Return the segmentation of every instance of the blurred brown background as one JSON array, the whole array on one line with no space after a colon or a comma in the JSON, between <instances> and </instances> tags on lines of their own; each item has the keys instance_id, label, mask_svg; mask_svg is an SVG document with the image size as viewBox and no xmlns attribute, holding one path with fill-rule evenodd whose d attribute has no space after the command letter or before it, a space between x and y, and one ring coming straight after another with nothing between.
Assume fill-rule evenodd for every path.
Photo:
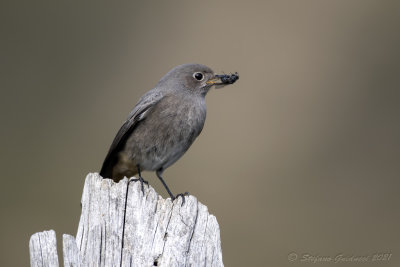
<instances>
[{"instance_id":1,"label":"blurred brown background","mask_svg":"<svg viewBox=\"0 0 400 267\"><path fill-rule=\"evenodd\" d=\"M59 246L62 233L76 234L80 214L80 199L86 173L98 171L115 134L141 95L153 87L165 73L178 64L196 62L208 65L218 72L239 72L240 80L233 86L211 91L207 97L208 117L203 132L185 156L164 173L174 193L188 191L206 205L217 218L221 228L223 256L225 266L400 266L400 106L400 1L182 1L111 2L49 1L0 1L1 145L0 240L1 266L25 266L29 265L28 240L33 233L47 229L56 229ZM301 260L304 254L334 257L339 254L371 257L367 263L313 263ZM157 191L166 197L165 190L152 172L144 174ZM387 262L371 262L374 253L393 253ZM296 253L299 257L291 263L289 253Z\"/></svg>"}]
</instances>

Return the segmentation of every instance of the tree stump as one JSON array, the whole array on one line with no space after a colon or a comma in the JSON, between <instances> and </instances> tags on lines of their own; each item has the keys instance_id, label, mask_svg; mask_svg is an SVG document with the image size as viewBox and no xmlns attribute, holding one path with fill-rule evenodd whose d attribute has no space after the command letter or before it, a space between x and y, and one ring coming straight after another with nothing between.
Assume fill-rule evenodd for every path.
<instances>
[{"instance_id":1,"label":"tree stump","mask_svg":"<svg viewBox=\"0 0 400 267\"><path fill-rule=\"evenodd\" d=\"M193 196L187 197L183 206L181 197L173 202L158 195L152 187L145 185L142 194L140 182L129 182L127 177L115 184L111 179L104 179L96 173L91 173L86 178L82 199L82 211L76 237L63 234L63 250L64 266L223 266L219 226L215 217L209 214L207 207L202 204ZM32 235L30 242L30 248L31 266L58 266L55 231L51 230Z\"/></svg>"}]
</instances>

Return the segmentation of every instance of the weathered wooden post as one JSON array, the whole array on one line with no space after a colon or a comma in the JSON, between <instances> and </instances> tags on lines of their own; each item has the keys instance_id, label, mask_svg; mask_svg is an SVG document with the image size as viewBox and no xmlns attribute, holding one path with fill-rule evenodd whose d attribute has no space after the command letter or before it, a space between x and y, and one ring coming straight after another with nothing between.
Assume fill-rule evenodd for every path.
<instances>
[{"instance_id":1,"label":"weathered wooden post","mask_svg":"<svg viewBox=\"0 0 400 267\"><path fill-rule=\"evenodd\" d=\"M151 186L145 186L144 195L138 182L128 182L127 177L116 184L111 179L104 179L96 173L91 173L86 178L82 199L82 211L76 237L63 234L63 250L64 266L223 266L220 239L220 230L215 216L209 214L207 207L202 204L193 196L187 197L185 204L181 206L181 197L174 202L158 195ZM58 266L55 231L51 230L33 234L30 240L30 250L31 266Z\"/></svg>"}]
</instances>

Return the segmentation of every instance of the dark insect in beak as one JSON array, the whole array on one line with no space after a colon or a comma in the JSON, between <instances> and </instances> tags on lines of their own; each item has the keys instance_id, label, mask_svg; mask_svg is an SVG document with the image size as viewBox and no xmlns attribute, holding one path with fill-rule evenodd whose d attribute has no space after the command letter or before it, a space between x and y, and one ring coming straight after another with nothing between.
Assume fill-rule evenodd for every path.
<instances>
[{"instance_id":1,"label":"dark insect in beak","mask_svg":"<svg viewBox=\"0 0 400 267\"><path fill-rule=\"evenodd\" d=\"M218 75L214 75L219 78L223 84L232 84L238 80L239 78L239 76L237 72L234 73L229 75L228 74Z\"/></svg>"},{"instance_id":2,"label":"dark insect in beak","mask_svg":"<svg viewBox=\"0 0 400 267\"><path fill-rule=\"evenodd\" d=\"M236 82L239 78L239 76L237 72L236 72L232 74L220 74L222 75L216 74L213 79L208 80L210 81L205 82L210 85L214 85L217 87L215 88L220 88L226 85L232 84Z\"/></svg>"}]
</instances>

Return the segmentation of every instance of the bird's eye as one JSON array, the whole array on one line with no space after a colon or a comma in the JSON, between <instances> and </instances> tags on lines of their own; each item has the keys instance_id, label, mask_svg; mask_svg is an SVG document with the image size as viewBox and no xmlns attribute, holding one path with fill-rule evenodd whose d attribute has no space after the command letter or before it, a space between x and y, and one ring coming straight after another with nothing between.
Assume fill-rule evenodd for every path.
<instances>
[{"instance_id":1,"label":"bird's eye","mask_svg":"<svg viewBox=\"0 0 400 267\"><path fill-rule=\"evenodd\" d=\"M203 80L204 76L202 73L198 72L197 72L193 74L193 76L196 80L200 81Z\"/></svg>"}]
</instances>

